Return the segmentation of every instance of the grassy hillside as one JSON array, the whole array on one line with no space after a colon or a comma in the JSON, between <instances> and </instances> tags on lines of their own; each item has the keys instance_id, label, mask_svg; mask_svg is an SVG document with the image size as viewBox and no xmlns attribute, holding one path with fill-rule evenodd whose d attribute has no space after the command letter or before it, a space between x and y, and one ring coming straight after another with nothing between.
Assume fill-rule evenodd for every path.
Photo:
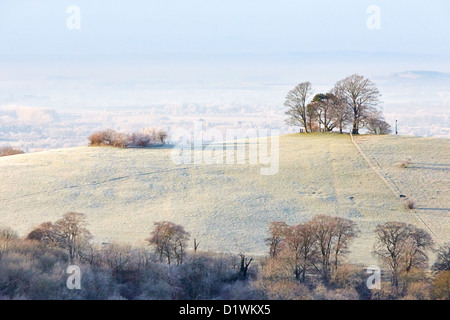
<instances>
[{"instance_id":1,"label":"grassy hillside","mask_svg":"<svg viewBox=\"0 0 450 320\"><path fill-rule=\"evenodd\" d=\"M170 148L140 149L124 149L84 147L13 156L0 158L0 226L9 226L24 235L40 222L57 220L67 211L84 212L88 217L91 231L98 241L142 242L149 235L155 221L169 220L182 225L200 242L200 249L238 253L264 254L268 251L264 244L269 221L285 221L291 224L300 222L318 214L326 214L349 218L356 222L362 233L354 243L350 257L353 262L368 264L378 262L370 253L374 244L373 231L378 223L389 221L404 221L431 230L441 242L450 241L450 206L449 199L450 141L445 139L416 138L388 136L360 136L355 140L381 173L402 193L417 200L417 209L410 212L366 162L347 135L286 135L280 138L280 169L274 176L260 176L260 165L175 165L172 161ZM414 160L411 168L400 168L397 164L408 155Z\"/></svg>"}]
</instances>

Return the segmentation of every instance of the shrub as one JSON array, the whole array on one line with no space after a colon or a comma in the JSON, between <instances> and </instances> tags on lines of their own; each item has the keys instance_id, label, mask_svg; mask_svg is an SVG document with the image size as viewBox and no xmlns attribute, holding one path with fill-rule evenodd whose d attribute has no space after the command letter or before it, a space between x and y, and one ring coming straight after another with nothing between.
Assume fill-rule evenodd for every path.
<instances>
[{"instance_id":1,"label":"shrub","mask_svg":"<svg viewBox=\"0 0 450 320\"><path fill-rule=\"evenodd\" d=\"M313 297L307 285L302 284L295 280L291 279L288 280L284 279L285 280L279 280L275 282L270 283L265 290L266 295L269 300L312 300Z\"/></svg>"},{"instance_id":2,"label":"shrub","mask_svg":"<svg viewBox=\"0 0 450 320\"><path fill-rule=\"evenodd\" d=\"M15 149L9 146L3 146L5 147L0 147L0 157L13 155L22 154L24 153L24 151L19 149Z\"/></svg>"},{"instance_id":3,"label":"shrub","mask_svg":"<svg viewBox=\"0 0 450 320\"><path fill-rule=\"evenodd\" d=\"M186 298L195 300L200 299L209 299L211 296L211 290L213 282L210 276L210 268L211 262L209 256L199 255L195 255L184 265L179 268L180 272L179 280Z\"/></svg>"},{"instance_id":4,"label":"shrub","mask_svg":"<svg viewBox=\"0 0 450 320\"><path fill-rule=\"evenodd\" d=\"M58 298L60 289L62 287L60 279L55 279L49 274L40 274L34 276L30 282L29 288L27 296L33 300L53 300Z\"/></svg>"},{"instance_id":5,"label":"shrub","mask_svg":"<svg viewBox=\"0 0 450 320\"><path fill-rule=\"evenodd\" d=\"M102 132L95 132L90 135L88 139L89 139L90 143L89 145L92 146L99 146L103 145L105 139L104 138L104 131L100 131Z\"/></svg>"},{"instance_id":6,"label":"shrub","mask_svg":"<svg viewBox=\"0 0 450 320\"><path fill-rule=\"evenodd\" d=\"M381 288L379 289L375 289L371 290L370 295L370 299L373 300L394 300L398 299L398 294L396 289L392 286L390 282L385 281L381 281Z\"/></svg>"},{"instance_id":7,"label":"shrub","mask_svg":"<svg viewBox=\"0 0 450 320\"><path fill-rule=\"evenodd\" d=\"M433 281L432 286L432 291L433 297L434 299L443 300L450 300L450 271L441 271L435 278Z\"/></svg>"},{"instance_id":8,"label":"shrub","mask_svg":"<svg viewBox=\"0 0 450 320\"><path fill-rule=\"evenodd\" d=\"M384 135L390 134L392 131L390 124L386 122L382 117L381 119L375 118L371 118L367 120L366 127L371 134Z\"/></svg>"},{"instance_id":9,"label":"shrub","mask_svg":"<svg viewBox=\"0 0 450 320\"><path fill-rule=\"evenodd\" d=\"M344 288L355 287L361 282L360 275L354 267L348 264L343 264L338 266L334 273L333 273L331 278L330 285L335 288Z\"/></svg>"},{"instance_id":10,"label":"shrub","mask_svg":"<svg viewBox=\"0 0 450 320\"><path fill-rule=\"evenodd\" d=\"M415 282L409 285L407 289L407 293L405 297L403 298L406 300L429 300L430 298L430 288L429 284L424 281L418 281L420 282Z\"/></svg>"},{"instance_id":11,"label":"shrub","mask_svg":"<svg viewBox=\"0 0 450 320\"><path fill-rule=\"evenodd\" d=\"M141 133L132 133L132 134L128 136L127 143L127 147L147 147L150 145L152 141L152 137L149 135Z\"/></svg>"},{"instance_id":12,"label":"shrub","mask_svg":"<svg viewBox=\"0 0 450 320\"><path fill-rule=\"evenodd\" d=\"M83 299L92 300L105 300L109 298L115 291L114 282L110 270L97 270L87 269L83 271L82 285L82 289L81 291Z\"/></svg>"},{"instance_id":13,"label":"shrub","mask_svg":"<svg viewBox=\"0 0 450 320\"><path fill-rule=\"evenodd\" d=\"M124 147L126 146L127 136L124 134L111 129L110 129L103 131L95 132L89 136L90 146L107 146L120 147Z\"/></svg>"},{"instance_id":14,"label":"shrub","mask_svg":"<svg viewBox=\"0 0 450 320\"><path fill-rule=\"evenodd\" d=\"M402 168L407 168L412 162L412 158L410 157L408 157L404 159L399 163L399 167Z\"/></svg>"},{"instance_id":15,"label":"shrub","mask_svg":"<svg viewBox=\"0 0 450 320\"><path fill-rule=\"evenodd\" d=\"M221 297L219 298L226 300L252 300L261 299L257 291L248 283L244 281L237 281L232 283L225 285L222 291Z\"/></svg>"},{"instance_id":16,"label":"shrub","mask_svg":"<svg viewBox=\"0 0 450 320\"><path fill-rule=\"evenodd\" d=\"M168 134L163 130L159 130L158 133L159 142L162 144L165 144L165 140L167 139Z\"/></svg>"},{"instance_id":17,"label":"shrub","mask_svg":"<svg viewBox=\"0 0 450 320\"><path fill-rule=\"evenodd\" d=\"M51 272L59 260L59 257L49 253L45 252L37 257L37 266L42 272L47 273Z\"/></svg>"},{"instance_id":18,"label":"shrub","mask_svg":"<svg viewBox=\"0 0 450 320\"><path fill-rule=\"evenodd\" d=\"M174 281L171 279L169 271L170 267L169 266L157 263L150 263L147 267L145 271L145 281L141 286L142 294L136 299L145 300L169 300L174 298L179 290L179 288L174 285Z\"/></svg>"},{"instance_id":19,"label":"shrub","mask_svg":"<svg viewBox=\"0 0 450 320\"><path fill-rule=\"evenodd\" d=\"M3 255L0 264L0 296L4 296L10 299L16 299L19 297L24 298L28 298L31 282L37 273L33 270L33 266L27 258L26 256L15 252L10 252Z\"/></svg>"},{"instance_id":20,"label":"shrub","mask_svg":"<svg viewBox=\"0 0 450 320\"><path fill-rule=\"evenodd\" d=\"M159 256L161 263L165 258L169 266L173 260L179 265L183 263L187 242L189 240L190 234L184 230L184 227L169 221L154 222L155 229L151 233L151 237L146 239L150 245L154 247L156 252Z\"/></svg>"},{"instance_id":21,"label":"shrub","mask_svg":"<svg viewBox=\"0 0 450 320\"><path fill-rule=\"evenodd\" d=\"M312 295L315 300L359 300L359 296L356 290L353 288L338 289L334 290L326 288L321 282L313 291Z\"/></svg>"},{"instance_id":22,"label":"shrub","mask_svg":"<svg viewBox=\"0 0 450 320\"><path fill-rule=\"evenodd\" d=\"M143 148L148 147L154 145L164 144L167 137L167 133L163 130L152 128L146 128L142 132L127 134L118 132L114 130L110 129L104 131L100 131L92 133L88 138L89 142L89 146L108 146L124 148L135 147Z\"/></svg>"},{"instance_id":23,"label":"shrub","mask_svg":"<svg viewBox=\"0 0 450 320\"><path fill-rule=\"evenodd\" d=\"M415 209L415 206L416 204L414 199L409 199L405 200L405 205L407 209Z\"/></svg>"}]
</instances>

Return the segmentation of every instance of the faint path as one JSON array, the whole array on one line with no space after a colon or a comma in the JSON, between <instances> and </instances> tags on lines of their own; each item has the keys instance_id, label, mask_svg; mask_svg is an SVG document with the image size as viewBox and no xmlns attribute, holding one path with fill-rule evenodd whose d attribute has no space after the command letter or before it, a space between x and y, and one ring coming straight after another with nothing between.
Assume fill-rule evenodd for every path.
<instances>
[{"instance_id":1,"label":"faint path","mask_svg":"<svg viewBox=\"0 0 450 320\"><path fill-rule=\"evenodd\" d=\"M19 195L19 196L8 198L0 198L0 201L9 201L41 194L50 193L70 189L74 189L100 185L118 181L137 177L150 175L162 173L166 173L174 171L185 170L188 168L183 166L182 168L177 168L150 172L140 173L136 174L112 178L101 181L96 181L90 182L83 184L74 185L58 188L48 189L33 193Z\"/></svg>"},{"instance_id":2,"label":"faint path","mask_svg":"<svg viewBox=\"0 0 450 320\"><path fill-rule=\"evenodd\" d=\"M389 175L383 172L382 167L378 161L372 156L372 162L361 149L359 145L355 141L351 132L350 134L352 143L354 144L359 152L363 157L368 164L371 169L376 172L376 173L381 179L392 193L399 199L402 194L401 190ZM416 210L410 210L416 220L420 223L424 225L425 227L435 239L437 244L441 247L442 243L441 241L432 230L419 215Z\"/></svg>"}]
</instances>

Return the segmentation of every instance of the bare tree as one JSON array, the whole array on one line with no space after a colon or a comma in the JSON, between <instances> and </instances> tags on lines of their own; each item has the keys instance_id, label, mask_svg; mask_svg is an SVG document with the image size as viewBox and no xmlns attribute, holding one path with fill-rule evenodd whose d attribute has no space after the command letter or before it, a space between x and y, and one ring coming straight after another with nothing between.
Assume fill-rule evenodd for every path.
<instances>
[{"instance_id":1,"label":"bare tree","mask_svg":"<svg viewBox=\"0 0 450 320\"><path fill-rule=\"evenodd\" d=\"M310 221L306 223L290 227L286 231L286 242L289 255L291 259L296 279L304 283L306 279L306 274L313 266L317 258L318 251L317 250L317 237Z\"/></svg>"},{"instance_id":2,"label":"bare tree","mask_svg":"<svg viewBox=\"0 0 450 320\"><path fill-rule=\"evenodd\" d=\"M409 225L410 230L409 233L409 238L406 244L405 249L405 268L404 268L407 273L414 269L427 269L429 261L428 253L427 251L433 248L434 243L430 234L425 231L425 230Z\"/></svg>"},{"instance_id":3,"label":"bare tree","mask_svg":"<svg viewBox=\"0 0 450 320\"><path fill-rule=\"evenodd\" d=\"M60 219L55 222L52 227L53 234L56 240L57 246L68 251L70 262L74 261L76 257L80 254L86 244L92 239L92 235L86 227L87 226L87 222L85 214L74 212L68 212Z\"/></svg>"},{"instance_id":4,"label":"bare tree","mask_svg":"<svg viewBox=\"0 0 450 320\"><path fill-rule=\"evenodd\" d=\"M304 127L306 133L308 130L307 104L307 101L312 94L312 87L310 82L299 83L295 88L288 92L287 97L286 95L285 105L288 109L285 114L289 116L286 122L288 125Z\"/></svg>"},{"instance_id":5,"label":"bare tree","mask_svg":"<svg viewBox=\"0 0 450 320\"><path fill-rule=\"evenodd\" d=\"M444 271L450 271L450 243L447 243L437 251L437 255L435 263L433 265L433 270L437 272Z\"/></svg>"},{"instance_id":6,"label":"bare tree","mask_svg":"<svg viewBox=\"0 0 450 320\"><path fill-rule=\"evenodd\" d=\"M346 100L345 95L341 91L341 89L334 87L329 94L333 97L328 101L332 102L333 115L335 119L336 126L341 134L343 133L343 129L350 123L352 122L352 116L353 112Z\"/></svg>"},{"instance_id":7,"label":"bare tree","mask_svg":"<svg viewBox=\"0 0 450 320\"><path fill-rule=\"evenodd\" d=\"M14 242L20 239L17 233L12 229L8 227L0 227L0 253L7 251L13 242Z\"/></svg>"},{"instance_id":8,"label":"bare tree","mask_svg":"<svg viewBox=\"0 0 450 320\"><path fill-rule=\"evenodd\" d=\"M53 223L51 222L44 222L34 229L26 236L26 240L35 241L39 242L44 245L46 246L53 247L57 247L58 245L57 239L53 229Z\"/></svg>"},{"instance_id":9,"label":"bare tree","mask_svg":"<svg viewBox=\"0 0 450 320\"><path fill-rule=\"evenodd\" d=\"M107 245L107 247L103 250L102 259L104 262L110 269L113 275L117 275L124 270L127 266L133 262L134 257L131 245L124 245L116 243L112 243Z\"/></svg>"},{"instance_id":10,"label":"bare tree","mask_svg":"<svg viewBox=\"0 0 450 320\"><path fill-rule=\"evenodd\" d=\"M286 228L289 226L284 222L271 222L269 226L269 237L265 239L265 242L268 247L269 245L269 256L272 258L276 258L277 255L281 249L281 245L284 240L286 232Z\"/></svg>"},{"instance_id":11,"label":"bare tree","mask_svg":"<svg viewBox=\"0 0 450 320\"><path fill-rule=\"evenodd\" d=\"M348 252L348 247L350 243L357 235L357 229L355 224L351 220L342 218L321 215L314 217L311 221L312 229L316 236L320 260L315 265L315 269L320 273L325 284L329 282L333 271L336 271L342 257L344 257Z\"/></svg>"},{"instance_id":12,"label":"bare tree","mask_svg":"<svg viewBox=\"0 0 450 320\"><path fill-rule=\"evenodd\" d=\"M197 252L200 242L198 242L194 237L194 252Z\"/></svg>"},{"instance_id":13,"label":"bare tree","mask_svg":"<svg viewBox=\"0 0 450 320\"><path fill-rule=\"evenodd\" d=\"M338 269L340 262L341 257L346 256L349 252L349 246L352 240L357 237L359 230L354 222L348 219L340 218L334 218L336 225L334 238L334 247L333 245L334 253L334 272Z\"/></svg>"},{"instance_id":14,"label":"bare tree","mask_svg":"<svg viewBox=\"0 0 450 320\"><path fill-rule=\"evenodd\" d=\"M92 239L92 235L86 227L87 225L86 217L84 214L75 212L68 212L60 219L54 223L50 222L46 222L41 224L27 235L25 239L29 241L36 241L46 246L66 250L69 256L70 263L72 262L77 258L82 258L86 261L87 255L82 254L85 248L92 252L89 241Z\"/></svg>"},{"instance_id":15,"label":"bare tree","mask_svg":"<svg viewBox=\"0 0 450 320\"><path fill-rule=\"evenodd\" d=\"M189 233L185 231L183 227L172 222L166 221L154 222L155 228L152 232L150 238L146 239L149 243L151 245L155 247L156 252L159 256L161 262L165 257L169 266L174 258L178 264L182 264L185 253L185 248L189 239L190 235Z\"/></svg>"},{"instance_id":16,"label":"bare tree","mask_svg":"<svg viewBox=\"0 0 450 320\"><path fill-rule=\"evenodd\" d=\"M247 259L245 254L241 253L239 255L241 263L240 261L240 263L239 278L243 280L247 278L247 276L248 270L250 265L253 260L253 258Z\"/></svg>"},{"instance_id":17,"label":"bare tree","mask_svg":"<svg viewBox=\"0 0 450 320\"><path fill-rule=\"evenodd\" d=\"M389 222L377 226L375 230L377 241L375 245L374 252L391 271L392 275L391 279L391 283L398 291L400 275L404 272L408 272L413 268L423 268L427 265L428 259L427 251L432 248L433 242L428 233L414 226L399 222Z\"/></svg>"},{"instance_id":18,"label":"bare tree","mask_svg":"<svg viewBox=\"0 0 450 320\"><path fill-rule=\"evenodd\" d=\"M315 118L318 122L320 126L323 126L323 130L327 132L331 132L336 128L338 128L340 133L343 133L343 128L348 124L351 119L352 114L351 110L346 102L345 98L342 98L338 91L334 89L332 91L325 94L321 93L315 95L312 101L309 105L314 106L315 111L316 115Z\"/></svg>"},{"instance_id":19,"label":"bare tree","mask_svg":"<svg viewBox=\"0 0 450 320\"><path fill-rule=\"evenodd\" d=\"M355 74L337 82L335 86L335 91L339 92L342 97L345 98L346 102L353 112L353 123L352 134L359 134L360 125L370 112L376 108L379 102L380 93L375 84L370 80L359 75Z\"/></svg>"},{"instance_id":20,"label":"bare tree","mask_svg":"<svg viewBox=\"0 0 450 320\"><path fill-rule=\"evenodd\" d=\"M319 126L320 124L318 114L318 106L316 103L312 102L308 104L307 103L306 109L307 125L308 123L309 132L318 132L319 130Z\"/></svg>"},{"instance_id":21,"label":"bare tree","mask_svg":"<svg viewBox=\"0 0 450 320\"><path fill-rule=\"evenodd\" d=\"M392 132L391 126L385 121L384 117L380 111L376 110L375 111L369 114L364 121L364 125L368 130L371 134L376 134L381 135L388 134Z\"/></svg>"},{"instance_id":22,"label":"bare tree","mask_svg":"<svg viewBox=\"0 0 450 320\"><path fill-rule=\"evenodd\" d=\"M398 288L398 280L401 272L402 264L402 259L404 254L406 242L409 236L409 229L405 223L395 222L389 222L382 225L378 225L375 231L377 238L377 242L375 246L374 253L379 256L382 262L390 268L392 273L391 284Z\"/></svg>"},{"instance_id":23,"label":"bare tree","mask_svg":"<svg viewBox=\"0 0 450 320\"><path fill-rule=\"evenodd\" d=\"M359 231L354 222L349 219L320 215L307 222L292 226L288 226L284 223L272 223L270 227L271 233L271 237L267 238L266 242L271 248L271 255L275 252L280 254L279 264L284 263L292 268L294 274L297 280L305 283L307 274L312 270L317 271L321 276L324 283L327 284L334 272L336 272L341 265L341 261L349 252L349 246L351 242L357 235Z\"/></svg>"},{"instance_id":24,"label":"bare tree","mask_svg":"<svg viewBox=\"0 0 450 320\"><path fill-rule=\"evenodd\" d=\"M185 229L181 226L176 226L176 227L173 238L173 254L176 260L178 265L182 264L185 254L185 252L188 240L189 240L190 234L184 230Z\"/></svg>"}]
</instances>

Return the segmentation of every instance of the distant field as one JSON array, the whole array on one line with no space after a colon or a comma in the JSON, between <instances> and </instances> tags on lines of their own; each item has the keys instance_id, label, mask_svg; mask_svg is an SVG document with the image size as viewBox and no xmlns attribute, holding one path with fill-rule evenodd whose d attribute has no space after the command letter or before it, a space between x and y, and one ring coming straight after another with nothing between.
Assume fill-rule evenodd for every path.
<instances>
[{"instance_id":1,"label":"distant field","mask_svg":"<svg viewBox=\"0 0 450 320\"><path fill-rule=\"evenodd\" d=\"M417 200L417 209L412 212L406 209L400 200L366 162L347 135L325 134L306 135L290 135L280 137L280 169L274 176L260 176L260 165L175 165L172 161L170 148L150 149L76 148L12 156L0 158L0 226L10 226L23 235L42 222L56 220L68 211L84 212L88 217L91 231L98 241L142 242L149 235L155 221L168 220L183 225L200 244L200 249L233 253L264 254L268 251L264 244L269 221L285 221L292 224L307 220L318 214L335 215L355 220L362 233L354 243L350 257L352 262L369 264L378 262L370 253L374 243L373 230L377 224L387 221L404 221L431 230L440 242L450 242L450 140L442 139L384 136L360 136L355 140L377 169L400 193ZM409 155L412 159L412 167L400 168L397 164Z\"/></svg>"}]
</instances>

